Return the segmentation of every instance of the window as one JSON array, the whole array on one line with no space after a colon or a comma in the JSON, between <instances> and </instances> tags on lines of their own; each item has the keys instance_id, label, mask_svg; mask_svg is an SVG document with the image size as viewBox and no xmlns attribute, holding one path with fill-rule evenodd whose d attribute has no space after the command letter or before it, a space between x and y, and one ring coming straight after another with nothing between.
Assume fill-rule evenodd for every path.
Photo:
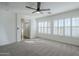
<instances>
[{"instance_id":1,"label":"window","mask_svg":"<svg viewBox=\"0 0 79 59\"><path fill-rule=\"evenodd\" d=\"M51 24L48 20L47 29L47 33L50 34L51 34Z\"/></svg>"},{"instance_id":2,"label":"window","mask_svg":"<svg viewBox=\"0 0 79 59\"><path fill-rule=\"evenodd\" d=\"M72 37L79 37L79 18L72 18Z\"/></svg>"},{"instance_id":3,"label":"window","mask_svg":"<svg viewBox=\"0 0 79 59\"><path fill-rule=\"evenodd\" d=\"M43 33L47 33L47 21L45 21L44 24L43 29L44 29Z\"/></svg>"},{"instance_id":4,"label":"window","mask_svg":"<svg viewBox=\"0 0 79 59\"><path fill-rule=\"evenodd\" d=\"M63 35L63 32L64 28L63 30L64 25L63 20L59 20L58 25L59 29L58 27L58 35Z\"/></svg>"},{"instance_id":5,"label":"window","mask_svg":"<svg viewBox=\"0 0 79 59\"><path fill-rule=\"evenodd\" d=\"M43 22L39 22L38 25L38 33L49 34L51 33L51 28L50 24L51 26L50 22L46 21L41 21Z\"/></svg>"},{"instance_id":6,"label":"window","mask_svg":"<svg viewBox=\"0 0 79 59\"><path fill-rule=\"evenodd\" d=\"M68 18L56 20L53 20L53 28L51 26L51 21L45 21L47 20L38 22L38 33L47 34L51 34L51 29L53 29L53 36L54 35L64 36L75 37L79 37L79 18L77 17L73 18Z\"/></svg>"},{"instance_id":7,"label":"window","mask_svg":"<svg viewBox=\"0 0 79 59\"><path fill-rule=\"evenodd\" d=\"M53 24L54 22L54 26L53 33L55 35L60 35L61 36L65 35L66 36L70 36L71 32L71 22L70 18L68 18L64 19L54 20Z\"/></svg>"},{"instance_id":8,"label":"window","mask_svg":"<svg viewBox=\"0 0 79 59\"><path fill-rule=\"evenodd\" d=\"M41 23L38 23L38 30L39 34L41 32L40 28L41 30Z\"/></svg>"},{"instance_id":9,"label":"window","mask_svg":"<svg viewBox=\"0 0 79 59\"><path fill-rule=\"evenodd\" d=\"M63 25L63 20L62 19L60 20L54 20L53 24L54 22L54 27L53 34L56 35L63 35L63 29L64 23Z\"/></svg>"},{"instance_id":10,"label":"window","mask_svg":"<svg viewBox=\"0 0 79 59\"><path fill-rule=\"evenodd\" d=\"M53 28L53 34L56 35L57 35L58 31L58 20L54 20L53 24L54 26L53 25L54 30Z\"/></svg>"},{"instance_id":11,"label":"window","mask_svg":"<svg viewBox=\"0 0 79 59\"><path fill-rule=\"evenodd\" d=\"M64 20L65 22L65 30L64 28L65 34L64 32L65 36L71 36L71 20L72 19L68 18Z\"/></svg>"}]
</instances>

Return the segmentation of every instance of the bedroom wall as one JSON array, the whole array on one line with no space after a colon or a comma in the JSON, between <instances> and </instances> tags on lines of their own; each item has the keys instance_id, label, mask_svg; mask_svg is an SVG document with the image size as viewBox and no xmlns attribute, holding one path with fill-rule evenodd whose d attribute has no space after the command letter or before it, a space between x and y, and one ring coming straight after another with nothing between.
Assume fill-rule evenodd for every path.
<instances>
[{"instance_id":1,"label":"bedroom wall","mask_svg":"<svg viewBox=\"0 0 79 59\"><path fill-rule=\"evenodd\" d=\"M31 39L36 38L36 34L37 30L36 20L35 19L31 19L31 23L30 26L31 24L30 31L30 37Z\"/></svg>"},{"instance_id":2,"label":"bedroom wall","mask_svg":"<svg viewBox=\"0 0 79 59\"><path fill-rule=\"evenodd\" d=\"M10 44L16 42L16 14L11 12L5 12L7 11L3 12L0 12L0 46L3 45Z\"/></svg>"}]
</instances>

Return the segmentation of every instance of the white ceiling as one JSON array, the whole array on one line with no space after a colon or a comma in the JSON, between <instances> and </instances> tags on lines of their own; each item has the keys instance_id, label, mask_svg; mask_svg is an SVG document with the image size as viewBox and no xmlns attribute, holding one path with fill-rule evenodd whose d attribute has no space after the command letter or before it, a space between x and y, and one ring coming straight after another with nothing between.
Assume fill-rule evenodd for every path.
<instances>
[{"instance_id":1,"label":"white ceiling","mask_svg":"<svg viewBox=\"0 0 79 59\"><path fill-rule=\"evenodd\" d=\"M29 6L35 8L36 8L37 3L35 2L0 2L0 10L4 10L14 12L20 13L24 15L25 17L32 18L36 18L45 16L53 14L56 14L61 12L68 11L74 9L79 8L79 2L42 2L41 6L41 10L43 7L43 9L47 8L48 10L48 8L52 10L48 11L44 11L43 14L38 14L36 13L32 14L33 11L35 11L27 8L25 8L25 6ZM51 12L51 14L48 14L48 12Z\"/></svg>"}]
</instances>

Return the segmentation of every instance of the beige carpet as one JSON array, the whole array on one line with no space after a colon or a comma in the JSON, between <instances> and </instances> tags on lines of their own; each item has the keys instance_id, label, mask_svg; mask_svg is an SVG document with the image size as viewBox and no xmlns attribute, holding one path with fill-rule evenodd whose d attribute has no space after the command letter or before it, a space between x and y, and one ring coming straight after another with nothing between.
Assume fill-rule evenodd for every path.
<instances>
[{"instance_id":1,"label":"beige carpet","mask_svg":"<svg viewBox=\"0 0 79 59\"><path fill-rule=\"evenodd\" d=\"M39 39L27 39L29 40L24 40L20 42L12 44L5 46L0 47L0 55L2 56L6 55L4 56L79 56L79 47L74 46L70 45L57 42L53 42L52 40L52 42L47 40Z\"/></svg>"}]
</instances>

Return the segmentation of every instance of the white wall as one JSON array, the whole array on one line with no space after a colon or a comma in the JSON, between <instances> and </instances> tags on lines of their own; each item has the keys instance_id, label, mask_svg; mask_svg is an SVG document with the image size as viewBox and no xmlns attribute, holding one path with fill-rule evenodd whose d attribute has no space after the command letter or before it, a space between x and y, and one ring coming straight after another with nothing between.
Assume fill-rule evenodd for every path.
<instances>
[{"instance_id":1,"label":"white wall","mask_svg":"<svg viewBox=\"0 0 79 59\"><path fill-rule=\"evenodd\" d=\"M4 45L16 42L16 14L15 13L7 12L0 12L0 46L3 45Z\"/></svg>"},{"instance_id":2,"label":"white wall","mask_svg":"<svg viewBox=\"0 0 79 59\"><path fill-rule=\"evenodd\" d=\"M21 23L22 15L18 13L17 16L17 29L18 27L17 32L17 41L21 41Z\"/></svg>"},{"instance_id":3,"label":"white wall","mask_svg":"<svg viewBox=\"0 0 79 59\"><path fill-rule=\"evenodd\" d=\"M30 37L31 39L36 37L36 33L37 29L36 31L37 24L36 26L36 20L35 19L31 19L31 28Z\"/></svg>"},{"instance_id":4,"label":"white wall","mask_svg":"<svg viewBox=\"0 0 79 59\"><path fill-rule=\"evenodd\" d=\"M53 40L57 41L71 44L76 45L78 45L79 47L79 38L70 37L60 36L56 36L52 34L50 35L38 34L37 32L37 37L41 37L49 40ZM59 19L66 18L79 17L79 9L75 9L77 10L73 10L71 11L65 12L58 14L45 17L44 17L37 19L37 23L39 20L48 20L52 22L53 22L53 20L57 19L55 20ZM51 31L53 31L52 29Z\"/></svg>"}]
</instances>

